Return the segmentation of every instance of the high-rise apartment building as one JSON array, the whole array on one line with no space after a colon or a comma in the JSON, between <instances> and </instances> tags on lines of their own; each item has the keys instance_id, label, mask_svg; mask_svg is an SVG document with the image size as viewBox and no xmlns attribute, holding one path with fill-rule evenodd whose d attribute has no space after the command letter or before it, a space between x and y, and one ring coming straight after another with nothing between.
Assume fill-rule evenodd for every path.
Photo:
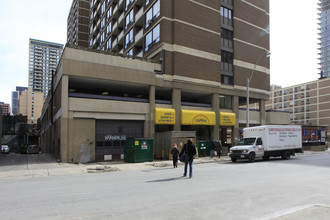
<instances>
[{"instance_id":1,"label":"high-rise apartment building","mask_svg":"<svg viewBox=\"0 0 330 220\"><path fill-rule=\"evenodd\" d=\"M290 117L291 123L296 124L304 125L321 126L327 126L329 131L330 125L330 101L330 78L326 78L318 80L283 88L279 87L271 87L270 100L266 104L266 109L270 109L277 110L286 111L290 113Z\"/></svg>"},{"instance_id":2,"label":"high-rise apartment building","mask_svg":"<svg viewBox=\"0 0 330 220\"><path fill-rule=\"evenodd\" d=\"M68 44L65 48L56 73L52 93L45 102L41 118L41 143L46 152L52 152L64 162L86 162L90 161L123 158L125 141L129 138L154 138L156 133L173 132L193 133L196 140L221 140L224 145L229 145L239 136L239 130L246 126L246 107L242 108L247 102L247 79L251 78L249 86L250 104L257 104L258 108L250 112L250 126L266 124L265 102L269 99L270 83L269 60L266 56L269 49L269 0L147 0L92 0L90 7L90 22L89 49Z\"/></svg>"},{"instance_id":3,"label":"high-rise apartment building","mask_svg":"<svg viewBox=\"0 0 330 220\"><path fill-rule=\"evenodd\" d=\"M0 107L2 110L2 115L5 115L10 114L10 104L4 103L5 102L0 102Z\"/></svg>"},{"instance_id":4,"label":"high-rise apartment building","mask_svg":"<svg viewBox=\"0 0 330 220\"><path fill-rule=\"evenodd\" d=\"M88 47L89 29L89 22L90 4L91 0L73 0L73 1L68 18L67 23L67 43L78 46Z\"/></svg>"},{"instance_id":5,"label":"high-rise apartment building","mask_svg":"<svg viewBox=\"0 0 330 220\"><path fill-rule=\"evenodd\" d=\"M19 87L17 86L15 91L12 92L12 113L13 115L17 115L18 111L19 98L21 94L21 92L26 91L27 91L28 88L26 87Z\"/></svg>"},{"instance_id":6,"label":"high-rise apartment building","mask_svg":"<svg viewBox=\"0 0 330 220\"><path fill-rule=\"evenodd\" d=\"M61 44L32 39L29 39L29 83L28 87L32 88L33 92L41 92L44 94L44 98L46 98L49 90L51 87L52 71L56 71L57 65L59 61L63 51L63 45Z\"/></svg>"},{"instance_id":7,"label":"high-rise apartment building","mask_svg":"<svg viewBox=\"0 0 330 220\"><path fill-rule=\"evenodd\" d=\"M30 124L37 124L37 120L38 120L41 114L42 106L43 106L44 94L41 92L35 92L30 88L26 91L22 91L19 100L18 110L18 114L20 114L24 116L27 116L27 123Z\"/></svg>"},{"instance_id":8,"label":"high-rise apartment building","mask_svg":"<svg viewBox=\"0 0 330 220\"><path fill-rule=\"evenodd\" d=\"M321 74L320 78L330 77L330 31L329 33L330 25L330 0L319 0L318 3L319 8L317 9L320 11L319 16L320 34L319 32L320 38L320 62Z\"/></svg>"}]
</instances>

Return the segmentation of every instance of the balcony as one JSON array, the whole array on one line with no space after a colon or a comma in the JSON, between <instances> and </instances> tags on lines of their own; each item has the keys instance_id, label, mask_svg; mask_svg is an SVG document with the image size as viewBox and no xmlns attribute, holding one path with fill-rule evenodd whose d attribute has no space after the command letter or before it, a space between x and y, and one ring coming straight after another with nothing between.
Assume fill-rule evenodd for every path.
<instances>
[{"instance_id":1,"label":"balcony","mask_svg":"<svg viewBox=\"0 0 330 220\"><path fill-rule=\"evenodd\" d=\"M118 9L122 11L125 9L125 3L124 5L125 1L123 0L119 0Z\"/></svg>"},{"instance_id":2,"label":"balcony","mask_svg":"<svg viewBox=\"0 0 330 220\"><path fill-rule=\"evenodd\" d=\"M143 51L142 49L139 53L138 52L136 56L139 57L143 57Z\"/></svg>"},{"instance_id":3,"label":"balcony","mask_svg":"<svg viewBox=\"0 0 330 220\"><path fill-rule=\"evenodd\" d=\"M113 10L113 18L116 19L117 19L119 15L118 12L119 14L118 5L116 5Z\"/></svg>"},{"instance_id":4,"label":"balcony","mask_svg":"<svg viewBox=\"0 0 330 220\"><path fill-rule=\"evenodd\" d=\"M118 27L123 28L125 23L124 14L125 13L121 13L117 21L118 22L116 22Z\"/></svg>"},{"instance_id":5,"label":"balcony","mask_svg":"<svg viewBox=\"0 0 330 220\"><path fill-rule=\"evenodd\" d=\"M138 46L142 47L143 45L143 29L141 29L135 36L135 45Z\"/></svg>"},{"instance_id":6,"label":"balcony","mask_svg":"<svg viewBox=\"0 0 330 220\"><path fill-rule=\"evenodd\" d=\"M135 18L135 24L141 27L143 27L143 16L144 18L143 13L144 15L143 11L144 13L143 7L136 13Z\"/></svg>"},{"instance_id":7,"label":"balcony","mask_svg":"<svg viewBox=\"0 0 330 220\"><path fill-rule=\"evenodd\" d=\"M121 31L119 34L117 40L118 38L118 42L122 41L122 39L124 35L124 31Z\"/></svg>"},{"instance_id":8,"label":"balcony","mask_svg":"<svg viewBox=\"0 0 330 220\"><path fill-rule=\"evenodd\" d=\"M117 38L113 40L112 44L112 48L115 48L116 47L118 43L118 39Z\"/></svg>"},{"instance_id":9,"label":"balcony","mask_svg":"<svg viewBox=\"0 0 330 220\"><path fill-rule=\"evenodd\" d=\"M115 22L112 27L112 33L116 35L119 33L117 33L118 31L118 24L119 23Z\"/></svg>"}]
</instances>

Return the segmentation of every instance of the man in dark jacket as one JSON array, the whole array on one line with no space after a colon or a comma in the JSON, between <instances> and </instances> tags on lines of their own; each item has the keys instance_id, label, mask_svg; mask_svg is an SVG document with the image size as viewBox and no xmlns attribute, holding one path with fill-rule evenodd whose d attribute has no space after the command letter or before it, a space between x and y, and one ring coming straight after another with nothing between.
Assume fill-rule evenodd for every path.
<instances>
[{"instance_id":1,"label":"man in dark jacket","mask_svg":"<svg viewBox=\"0 0 330 220\"><path fill-rule=\"evenodd\" d=\"M193 177L192 176L192 165L194 157L196 154L196 149L194 145L192 143L191 139L189 139L182 149L180 153L180 159L182 155L186 154L187 158L184 162L185 162L184 172L183 176L186 176L187 174L187 166L189 162L189 178Z\"/></svg>"}]
</instances>

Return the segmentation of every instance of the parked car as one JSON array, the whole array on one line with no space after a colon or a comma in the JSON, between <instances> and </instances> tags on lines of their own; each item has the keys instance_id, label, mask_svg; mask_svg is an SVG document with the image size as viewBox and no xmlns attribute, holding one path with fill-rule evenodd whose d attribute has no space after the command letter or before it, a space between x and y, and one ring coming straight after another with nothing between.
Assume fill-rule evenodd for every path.
<instances>
[{"instance_id":1,"label":"parked car","mask_svg":"<svg viewBox=\"0 0 330 220\"><path fill-rule=\"evenodd\" d=\"M2 145L1 148L1 153L5 153L9 154L10 150L9 146L7 145Z\"/></svg>"},{"instance_id":2,"label":"parked car","mask_svg":"<svg viewBox=\"0 0 330 220\"><path fill-rule=\"evenodd\" d=\"M29 145L26 152L28 154L39 154L39 149L38 145Z\"/></svg>"}]
</instances>

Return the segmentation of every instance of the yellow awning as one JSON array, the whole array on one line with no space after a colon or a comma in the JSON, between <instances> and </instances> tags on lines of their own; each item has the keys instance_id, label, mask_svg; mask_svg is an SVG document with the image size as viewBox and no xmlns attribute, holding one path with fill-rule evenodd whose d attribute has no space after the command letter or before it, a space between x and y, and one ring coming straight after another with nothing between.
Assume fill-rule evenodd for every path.
<instances>
[{"instance_id":1,"label":"yellow awning","mask_svg":"<svg viewBox=\"0 0 330 220\"><path fill-rule=\"evenodd\" d=\"M209 111L188 110L183 110L182 108L181 113L181 124L184 125L215 125L216 123L216 121L215 112Z\"/></svg>"},{"instance_id":2,"label":"yellow awning","mask_svg":"<svg viewBox=\"0 0 330 220\"><path fill-rule=\"evenodd\" d=\"M221 112L219 114L219 125L222 126L235 126L236 122L236 115L235 113Z\"/></svg>"},{"instance_id":3,"label":"yellow awning","mask_svg":"<svg viewBox=\"0 0 330 220\"><path fill-rule=\"evenodd\" d=\"M155 108L155 124L172 125L176 124L175 123L175 109L163 108Z\"/></svg>"}]
</instances>

